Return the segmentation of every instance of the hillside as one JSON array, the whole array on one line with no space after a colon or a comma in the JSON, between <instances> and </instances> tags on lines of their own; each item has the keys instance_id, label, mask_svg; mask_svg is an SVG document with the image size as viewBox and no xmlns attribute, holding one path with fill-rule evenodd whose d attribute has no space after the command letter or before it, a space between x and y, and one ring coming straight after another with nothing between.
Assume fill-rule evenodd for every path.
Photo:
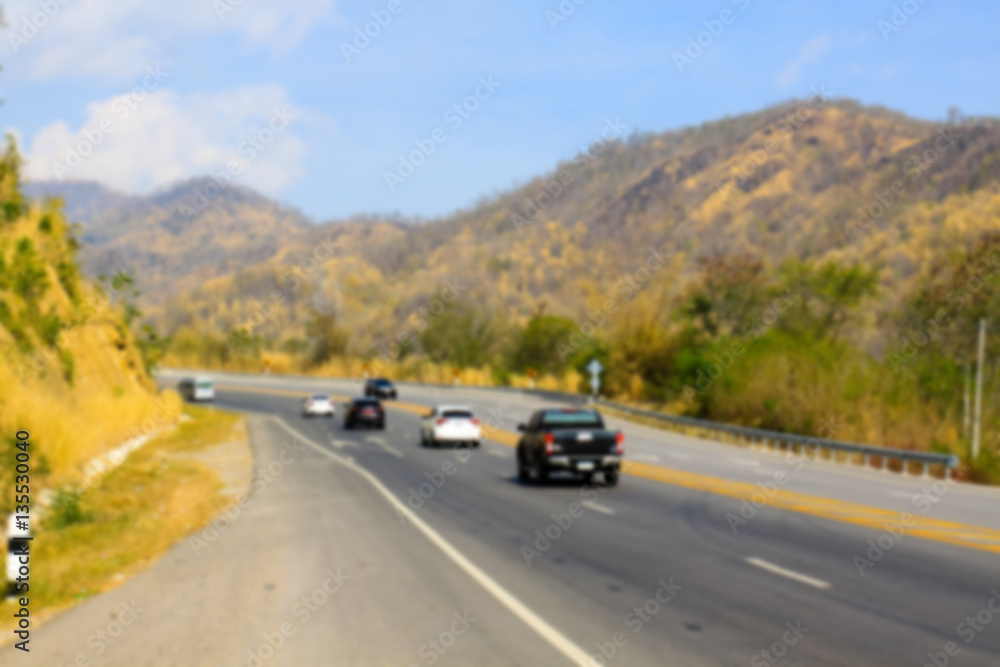
<instances>
[{"instance_id":1,"label":"hillside","mask_svg":"<svg viewBox=\"0 0 1000 667\"><path fill-rule=\"evenodd\" d=\"M37 183L28 181L22 184L22 192L27 198L40 201L47 197L51 198L60 197L64 203L63 212L69 221L86 224L103 213L128 206L135 198L97 183L84 181L48 181Z\"/></svg>"},{"instance_id":2,"label":"hillside","mask_svg":"<svg viewBox=\"0 0 1000 667\"><path fill-rule=\"evenodd\" d=\"M84 229L95 246L84 254L89 272L120 263L137 277L144 296L143 307L171 330L182 324L226 331L244 321L292 269L326 240L339 250L296 291L260 329L265 338L297 337L303 308L312 303L334 305L358 340L372 342L401 325L408 315L442 288L444 279L461 277L469 286L465 298L522 320L543 305L550 311L576 318L602 300L626 271L643 259L646 247L664 244L674 253L679 287L696 274L698 257L747 253L774 265L790 257L877 263L886 303L891 305L911 279L943 253L967 247L979 232L995 228L1000 170L1000 128L994 120L970 121L940 138L942 127L847 101L828 102L813 100L670 132L637 136L613 143L599 155L579 156L520 188L423 226L383 220L341 221L311 227L302 217L246 191L230 188L190 226L177 211L193 191L192 183L103 214ZM878 193L889 192L895 180L901 185L886 213L857 230L857 208L879 209ZM545 185L560 190L550 201ZM568 185L554 185L562 175Z\"/></svg>"},{"instance_id":3,"label":"hillside","mask_svg":"<svg viewBox=\"0 0 1000 667\"><path fill-rule=\"evenodd\" d=\"M176 419L180 406L174 397L159 397L146 371L143 357L121 312L125 289L107 293L93 287L80 277L75 260L77 243L59 206L30 206L19 188L19 156L12 145L0 160L0 196L5 214L0 222L0 428L5 434L0 475L10 480L15 431L26 430L31 434L32 492L80 480L86 461L136 435L165 427ZM6 497L0 509L8 509L13 497Z\"/></svg>"},{"instance_id":4,"label":"hillside","mask_svg":"<svg viewBox=\"0 0 1000 667\"><path fill-rule=\"evenodd\" d=\"M180 294L214 277L237 274L243 267L267 261L281 255L282 249L306 237L312 226L301 214L276 204L260 194L231 185L221 190L210 178L188 180L164 191L141 197L122 195L95 184L46 182L29 184L25 192L39 201L47 197L61 197L66 203L67 217L81 226L81 268L90 276L110 275L122 270L141 280L144 306L163 302L170 295Z\"/></svg>"}]
</instances>

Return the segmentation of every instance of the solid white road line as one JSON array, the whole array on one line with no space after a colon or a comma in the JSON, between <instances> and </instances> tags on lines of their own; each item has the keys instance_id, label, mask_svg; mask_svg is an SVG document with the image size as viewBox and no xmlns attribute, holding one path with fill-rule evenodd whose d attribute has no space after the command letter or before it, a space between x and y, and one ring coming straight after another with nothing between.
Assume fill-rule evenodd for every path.
<instances>
[{"instance_id":1,"label":"solid white road line","mask_svg":"<svg viewBox=\"0 0 1000 667\"><path fill-rule=\"evenodd\" d=\"M609 508L600 505L594 502L590 501L581 501L580 504L588 508L596 511L602 513L609 515L613 515L617 512Z\"/></svg>"},{"instance_id":2,"label":"solid white road line","mask_svg":"<svg viewBox=\"0 0 1000 667\"><path fill-rule=\"evenodd\" d=\"M691 456L686 454L671 452L666 455L672 458L682 460L690 460Z\"/></svg>"},{"instance_id":3,"label":"solid white road line","mask_svg":"<svg viewBox=\"0 0 1000 667\"><path fill-rule=\"evenodd\" d=\"M760 568L771 572L820 589L827 589L831 588L831 584L825 581L781 567L764 560L754 557L747 557L746 562Z\"/></svg>"},{"instance_id":4,"label":"solid white road line","mask_svg":"<svg viewBox=\"0 0 1000 667\"><path fill-rule=\"evenodd\" d=\"M389 453L399 458L403 458L404 454L397 450L386 442L383 438L372 436L367 436L364 440L377 445Z\"/></svg>"},{"instance_id":5,"label":"solid white road line","mask_svg":"<svg viewBox=\"0 0 1000 667\"><path fill-rule=\"evenodd\" d=\"M363 477L381 493L397 512L407 519L450 559L515 615L573 663L582 667L588 667L593 664L588 654L534 612L469 559L400 501L369 471L317 444L277 417L272 417L276 422L305 444L349 468Z\"/></svg>"},{"instance_id":6,"label":"solid white road line","mask_svg":"<svg viewBox=\"0 0 1000 667\"><path fill-rule=\"evenodd\" d=\"M508 454L503 451L491 448L486 450L488 454L494 456L507 459L512 457Z\"/></svg>"},{"instance_id":7,"label":"solid white road line","mask_svg":"<svg viewBox=\"0 0 1000 667\"><path fill-rule=\"evenodd\" d=\"M660 457L655 455L642 454L636 453L629 453L626 458L639 461L658 462L660 461Z\"/></svg>"},{"instance_id":8,"label":"solid white road line","mask_svg":"<svg viewBox=\"0 0 1000 667\"><path fill-rule=\"evenodd\" d=\"M890 491L886 494L893 497L908 499L909 500L916 498L920 495L918 493L897 491L896 491Z\"/></svg>"}]
</instances>

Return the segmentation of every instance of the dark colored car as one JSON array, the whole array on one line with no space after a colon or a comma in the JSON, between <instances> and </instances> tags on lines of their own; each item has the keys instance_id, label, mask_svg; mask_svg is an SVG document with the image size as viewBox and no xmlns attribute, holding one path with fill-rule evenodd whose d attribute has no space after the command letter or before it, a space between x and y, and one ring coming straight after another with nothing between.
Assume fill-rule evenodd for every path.
<instances>
[{"instance_id":1,"label":"dark colored car","mask_svg":"<svg viewBox=\"0 0 1000 667\"><path fill-rule=\"evenodd\" d=\"M381 429L385 428L385 413L380 401L376 398L355 398L345 407L344 428L351 429L360 424Z\"/></svg>"},{"instance_id":2,"label":"dark colored car","mask_svg":"<svg viewBox=\"0 0 1000 667\"><path fill-rule=\"evenodd\" d=\"M394 386L390 380L383 378L366 379L364 391L365 396L396 400L397 396L397 392Z\"/></svg>"},{"instance_id":3,"label":"dark colored car","mask_svg":"<svg viewBox=\"0 0 1000 667\"><path fill-rule=\"evenodd\" d=\"M523 482L545 483L552 471L563 471L580 474L588 484L596 473L601 473L605 484L613 487L618 480L624 448L624 437L621 432L606 430L602 416L594 409L562 408L537 410L527 424L519 424L517 429L523 433L517 448L517 463L519 479Z\"/></svg>"}]
</instances>

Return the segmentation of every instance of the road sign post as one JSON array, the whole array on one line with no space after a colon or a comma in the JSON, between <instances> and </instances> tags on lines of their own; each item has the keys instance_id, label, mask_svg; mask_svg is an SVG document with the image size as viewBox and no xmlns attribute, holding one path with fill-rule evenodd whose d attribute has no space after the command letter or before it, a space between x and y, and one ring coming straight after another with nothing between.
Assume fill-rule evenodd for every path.
<instances>
[{"instance_id":1,"label":"road sign post","mask_svg":"<svg viewBox=\"0 0 1000 667\"><path fill-rule=\"evenodd\" d=\"M590 384L592 389L591 404L595 401L598 395L600 386L600 374L604 368L597 359L592 359L586 367L591 374Z\"/></svg>"},{"instance_id":2,"label":"road sign post","mask_svg":"<svg viewBox=\"0 0 1000 667\"><path fill-rule=\"evenodd\" d=\"M983 373L984 357L984 351L986 327L986 322L985 318L981 318L979 324L976 379L974 412L973 417L972 450L971 454L973 462L978 459L980 447L981 417L982 409Z\"/></svg>"}]
</instances>

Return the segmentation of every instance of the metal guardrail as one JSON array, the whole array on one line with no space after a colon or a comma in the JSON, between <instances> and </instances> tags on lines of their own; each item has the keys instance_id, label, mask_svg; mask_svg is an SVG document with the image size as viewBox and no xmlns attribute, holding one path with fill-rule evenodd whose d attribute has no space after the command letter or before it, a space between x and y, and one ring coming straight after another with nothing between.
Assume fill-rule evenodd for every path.
<instances>
[{"instance_id":1,"label":"metal guardrail","mask_svg":"<svg viewBox=\"0 0 1000 667\"><path fill-rule=\"evenodd\" d=\"M960 459L954 455L906 450L832 440L822 438L726 424L643 409L598 398L595 404L617 411L670 425L674 430L690 435L765 450L798 453L808 458L812 449L812 459L838 462L839 454L844 453L844 463L850 463L860 456L863 467L871 467L872 458L880 459L882 471L891 471L890 460L900 461L901 473L908 473L913 462L922 465L922 476L929 477L932 465L942 467L944 479L951 479ZM496 387L403 381L395 381L401 386L469 389L522 394L579 405L589 403L590 397L583 394L524 388ZM273 378L289 378L319 381L327 379L350 380L350 378L323 378L312 376L272 375Z\"/></svg>"},{"instance_id":2,"label":"metal guardrail","mask_svg":"<svg viewBox=\"0 0 1000 667\"><path fill-rule=\"evenodd\" d=\"M597 404L620 412L668 423L687 433L699 437L732 442L739 445L768 450L799 453L808 458L810 447L814 450L813 459L837 462L839 452L845 453L845 463L850 463L853 458L862 457L862 466L871 467L872 457L881 459L881 469L888 472L890 460L898 460L901 464L901 473L909 472L910 463L921 463L923 476L930 477L930 466L935 465L943 467L945 479L951 479L954 470L959 464L959 458L953 455L914 451L859 444L807 436L725 424L642 409L598 399ZM824 460L823 451L829 452Z\"/></svg>"}]
</instances>

